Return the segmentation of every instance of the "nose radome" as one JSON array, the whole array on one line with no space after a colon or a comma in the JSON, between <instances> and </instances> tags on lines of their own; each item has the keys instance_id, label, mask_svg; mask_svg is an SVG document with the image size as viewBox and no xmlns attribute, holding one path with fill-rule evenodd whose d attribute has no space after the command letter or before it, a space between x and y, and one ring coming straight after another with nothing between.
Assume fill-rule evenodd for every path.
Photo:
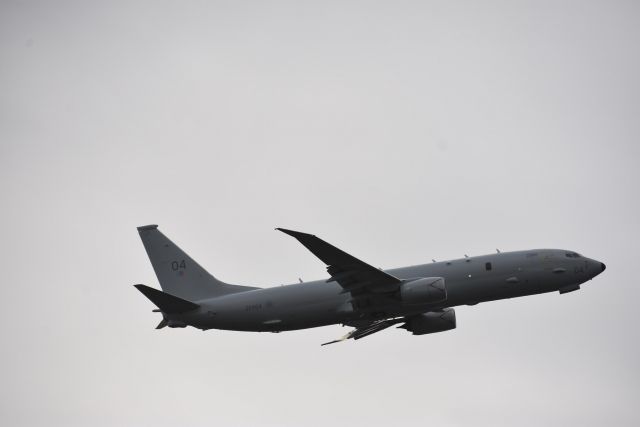
<instances>
[{"instance_id":1,"label":"nose radome","mask_svg":"<svg viewBox=\"0 0 640 427\"><path fill-rule=\"evenodd\" d=\"M606 268L606 265L604 263L600 263L601 267L601 272L604 272Z\"/></svg>"}]
</instances>

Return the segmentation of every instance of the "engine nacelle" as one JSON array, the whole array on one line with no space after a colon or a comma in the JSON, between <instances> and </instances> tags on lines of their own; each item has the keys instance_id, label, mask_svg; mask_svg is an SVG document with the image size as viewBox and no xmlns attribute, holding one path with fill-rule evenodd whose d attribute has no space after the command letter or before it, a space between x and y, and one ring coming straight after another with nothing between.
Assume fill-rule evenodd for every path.
<instances>
[{"instance_id":1,"label":"engine nacelle","mask_svg":"<svg viewBox=\"0 0 640 427\"><path fill-rule=\"evenodd\" d=\"M401 299L404 303L415 304L428 304L441 302L447 299L447 295L445 285L444 278L440 277L430 277L411 280L403 283L400 288L400 295Z\"/></svg>"},{"instance_id":2,"label":"engine nacelle","mask_svg":"<svg viewBox=\"0 0 640 427\"><path fill-rule=\"evenodd\" d=\"M400 327L413 333L413 335L420 335L446 331L451 330L456 328L456 320L454 308L446 308L440 311L431 312L420 314L420 315L408 318L406 323Z\"/></svg>"}]
</instances>

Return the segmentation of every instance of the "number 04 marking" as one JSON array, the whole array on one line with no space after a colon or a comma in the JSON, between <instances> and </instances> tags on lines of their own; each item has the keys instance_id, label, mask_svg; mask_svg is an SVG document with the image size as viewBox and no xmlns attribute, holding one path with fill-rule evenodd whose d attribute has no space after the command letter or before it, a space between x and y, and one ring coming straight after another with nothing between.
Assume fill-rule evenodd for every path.
<instances>
[{"instance_id":1,"label":"number 04 marking","mask_svg":"<svg viewBox=\"0 0 640 427\"><path fill-rule=\"evenodd\" d=\"M185 260L181 260L180 262L176 261L174 261L171 263L171 267L173 271L176 271L182 269L186 269L186 265Z\"/></svg>"}]
</instances>

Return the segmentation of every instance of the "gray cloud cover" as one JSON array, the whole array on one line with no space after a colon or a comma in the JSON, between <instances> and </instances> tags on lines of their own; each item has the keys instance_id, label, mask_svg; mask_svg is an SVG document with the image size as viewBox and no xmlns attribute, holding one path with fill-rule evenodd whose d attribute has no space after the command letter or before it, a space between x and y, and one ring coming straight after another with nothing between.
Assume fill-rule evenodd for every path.
<instances>
[{"instance_id":1,"label":"gray cloud cover","mask_svg":"<svg viewBox=\"0 0 640 427\"><path fill-rule=\"evenodd\" d=\"M638 200L640 34L637 1L491 2L8 2L0 4L0 171L3 281L0 288L1 354L0 423L15 426L154 426L445 425L450 426L637 425L640 386L637 265L640 210ZM148 223L160 223L161 229L218 277L234 283L269 286L326 276L322 265L302 247L273 231L277 225L312 232L375 265L391 267L494 251L542 247L569 248L606 262L608 270L578 293L545 295L458 308L458 330L419 338L393 329L360 341L320 348L319 344L346 332L340 326L280 334L153 330L159 316L131 284L158 285L134 227Z\"/></svg>"}]
</instances>

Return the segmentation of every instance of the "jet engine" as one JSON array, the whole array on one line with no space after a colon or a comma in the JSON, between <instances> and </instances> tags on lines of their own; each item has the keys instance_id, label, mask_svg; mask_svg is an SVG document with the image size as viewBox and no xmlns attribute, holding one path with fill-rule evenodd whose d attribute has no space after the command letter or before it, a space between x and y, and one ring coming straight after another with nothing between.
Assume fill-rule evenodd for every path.
<instances>
[{"instance_id":1,"label":"jet engine","mask_svg":"<svg viewBox=\"0 0 640 427\"><path fill-rule=\"evenodd\" d=\"M444 310L425 313L415 316L407 318L406 323L399 327L405 329L413 333L413 335L420 335L446 331L451 330L456 328L456 320L454 308L445 308Z\"/></svg>"},{"instance_id":2,"label":"jet engine","mask_svg":"<svg viewBox=\"0 0 640 427\"><path fill-rule=\"evenodd\" d=\"M447 296L444 279L440 277L431 277L429 278L420 278L404 282L400 288L400 297L403 302L411 304L426 304L437 303L446 300Z\"/></svg>"}]
</instances>

